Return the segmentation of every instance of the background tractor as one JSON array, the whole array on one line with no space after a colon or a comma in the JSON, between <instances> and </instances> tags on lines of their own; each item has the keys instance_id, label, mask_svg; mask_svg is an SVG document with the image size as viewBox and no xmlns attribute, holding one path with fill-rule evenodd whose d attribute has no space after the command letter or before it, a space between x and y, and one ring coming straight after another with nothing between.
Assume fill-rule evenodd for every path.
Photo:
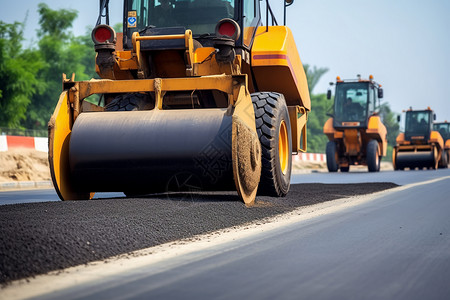
<instances>
[{"instance_id":1,"label":"background tractor","mask_svg":"<svg viewBox=\"0 0 450 300\"><path fill-rule=\"evenodd\" d=\"M89 199L97 192L121 191L130 196L149 193L214 190L236 190L244 203L252 203L258 190L261 195L284 196L289 192L293 152L306 151L306 122L311 106L306 77L291 30L285 26L279 26L267 0L264 25L259 0L170 0L124 0L123 34L117 34L109 24L108 0L101 0L97 26L91 31L96 53L96 70L101 79L76 82L73 77L63 79L63 90L49 124L49 157L52 179L59 197L64 200ZM90 95L99 95L95 103L87 100ZM290 5L294 1L284 1L284 9Z\"/></svg>"},{"instance_id":2,"label":"background tractor","mask_svg":"<svg viewBox=\"0 0 450 300\"><path fill-rule=\"evenodd\" d=\"M444 149L443 154L439 163L439 167L442 168L448 168L448 164L450 163L450 124L446 121L444 122L434 122L433 125L433 130L439 132L439 133L443 139L444 145Z\"/></svg>"},{"instance_id":3,"label":"background tractor","mask_svg":"<svg viewBox=\"0 0 450 300\"><path fill-rule=\"evenodd\" d=\"M377 112L379 105L379 99L383 97L383 91L380 85L373 80L373 76L371 74L368 80L362 79L358 74L358 79L354 80L342 80L338 76L335 85L334 112L324 125L323 131L327 136L329 140L326 146L326 151L327 165L329 172L335 172L339 169L343 172L348 172L351 165L367 165L369 172L379 172L381 157L386 155L387 147L387 131ZM327 99L331 99L331 90L328 90Z\"/></svg>"},{"instance_id":4,"label":"background tractor","mask_svg":"<svg viewBox=\"0 0 450 300\"><path fill-rule=\"evenodd\" d=\"M424 168L437 169L444 150L444 142L442 137L438 131L433 130L433 121L437 117L429 107L424 110L414 110L410 109L406 111L405 118L404 132L401 132L396 139L396 145L393 151L393 165L395 170L403 170L406 168L412 169L419 168ZM400 123L400 115L398 120Z\"/></svg>"}]
</instances>

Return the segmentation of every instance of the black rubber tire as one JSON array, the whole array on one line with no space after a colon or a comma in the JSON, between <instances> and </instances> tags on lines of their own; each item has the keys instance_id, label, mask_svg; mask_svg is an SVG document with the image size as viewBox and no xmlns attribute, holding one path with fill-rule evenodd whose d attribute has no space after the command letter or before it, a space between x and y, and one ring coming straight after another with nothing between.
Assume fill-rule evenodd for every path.
<instances>
[{"instance_id":1,"label":"black rubber tire","mask_svg":"<svg viewBox=\"0 0 450 300\"><path fill-rule=\"evenodd\" d=\"M439 163L439 168L448 168L448 155L446 150L443 150L441 155L441 159Z\"/></svg>"},{"instance_id":2,"label":"black rubber tire","mask_svg":"<svg viewBox=\"0 0 450 300\"><path fill-rule=\"evenodd\" d=\"M333 141L329 141L326 146L326 151L327 167L329 172L337 172L339 166L336 160L336 156L337 146L335 142Z\"/></svg>"},{"instance_id":3,"label":"black rubber tire","mask_svg":"<svg viewBox=\"0 0 450 300\"><path fill-rule=\"evenodd\" d=\"M366 158L369 172L378 172L380 169L380 161L377 151L378 153L378 142L375 140L370 140L368 144L367 145L366 154Z\"/></svg>"},{"instance_id":4,"label":"black rubber tire","mask_svg":"<svg viewBox=\"0 0 450 300\"><path fill-rule=\"evenodd\" d=\"M448 169L448 165L450 164L450 150L445 151L447 152L447 167Z\"/></svg>"},{"instance_id":5,"label":"black rubber tire","mask_svg":"<svg viewBox=\"0 0 450 300\"><path fill-rule=\"evenodd\" d=\"M341 172L349 172L349 168L351 168L349 166L343 167L345 166L341 166L340 169Z\"/></svg>"},{"instance_id":6,"label":"black rubber tire","mask_svg":"<svg viewBox=\"0 0 450 300\"><path fill-rule=\"evenodd\" d=\"M397 150L395 146L393 149L393 155L392 160L394 171L396 171L400 170L400 169L397 162Z\"/></svg>"},{"instance_id":7,"label":"black rubber tire","mask_svg":"<svg viewBox=\"0 0 450 300\"><path fill-rule=\"evenodd\" d=\"M397 160L398 150L394 148L393 151L396 151L395 159L395 163L393 163L394 167L394 170L397 171L403 171L405 170L405 166L401 165L402 166L399 166Z\"/></svg>"},{"instance_id":8,"label":"black rubber tire","mask_svg":"<svg viewBox=\"0 0 450 300\"><path fill-rule=\"evenodd\" d=\"M262 150L262 164L261 177L258 189L258 195L263 195L279 197L284 197L288 193L290 186L290 181L292 165L292 146L291 129L289 115L286 103L283 95L278 93L270 92L258 92L251 95L252 100L255 113L255 119L256 127ZM288 152L286 169L285 173L282 172L279 151L279 138L280 128L283 121L285 122L288 139Z\"/></svg>"},{"instance_id":9,"label":"black rubber tire","mask_svg":"<svg viewBox=\"0 0 450 300\"><path fill-rule=\"evenodd\" d=\"M132 93L128 94L123 94L119 95L115 98L110 103L105 106L105 111L130 111L149 110L154 108L154 105L150 98L149 94L139 93Z\"/></svg>"},{"instance_id":10,"label":"black rubber tire","mask_svg":"<svg viewBox=\"0 0 450 300\"><path fill-rule=\"evenodd\" d=\"M436 146L433 146L432 150L434 154L433 155L433 159L431 164L429 168L429 169L434 170L438 169L439 165L439 160L436 159L437 155L437 150Z\"/></svg>"}]
</instances>

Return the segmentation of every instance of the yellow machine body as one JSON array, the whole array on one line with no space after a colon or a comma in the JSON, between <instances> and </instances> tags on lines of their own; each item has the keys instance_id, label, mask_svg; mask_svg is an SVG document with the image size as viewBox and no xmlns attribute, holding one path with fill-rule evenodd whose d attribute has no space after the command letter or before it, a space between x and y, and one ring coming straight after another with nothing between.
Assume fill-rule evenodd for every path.
<instances>
[{"instance_id":1,"label":"yellow machine body","mask_svg":"<svg viewBox=\"0 0 450 300\"><path fill-rule=\"evenodd\" d=\"M433 125L433 130L438 131L441 136L442 136L444 143L444 151L442 155L441 156L441 160L439 164L440 169L441 168L447 168L450 163L450 123L447 121L443 122L434 122Z\"/></svg>"},{"instance_id":2,"label":"yellow machine body","mask_svg":"<svg viewBox=\"0 0 450 300\"><path fill-rule=\"evenodd\" d=\"M252 55L252 69L260 90L276 91L284 94L288 106L292 106L299 105L307 110L311 109L310 97L306 77L291 30L285 26L271 26L267 32L265 27L259 27L256 33L251 53ZM274 82L273 78L281 78Z\"/></svg>"},{"instance_id":3,"label":"yellow machine body","mask_svg":"<svg viewBox=\"0 0 450 300\"><path fill-rule=\"evenodd\" d=\"M379 144L378 152L379 156L386 156L387 146L387 131L379 116L370 116L367 129L350 129L336 130L333 126L333 118L329 118L325 123L323 131L330 141L335 140L342 140L346 148L345 155L356 156L360 156L363 145L368 143L371 139L377 140ZM339 161L339 166L348 166L349 164L348 160L343 156ZM356 161L354 165L366 165L366 162L362 161Z\"/></svg>"},{"instance_id":4,"label":"yellow machine body","mask_svg":"<svg viewBox=\"0 0 450 300\"><path fill-rule=\"evenodd\" d=\"M124 49L121 42L116 44L116 34L107 25L98 25L94 31L101 26L112 32L110 40L100 42L96 41L96 71L102 79L85 81L63 78L63 91L49 123L49 153L50 169L55 189L62 200L92 199L95 192L120 191L128 195L175 191L236 190L240 198L248 205L254 202L260 181L264 178L260 169L269 168L262 163L262 150L256 121L254 93L276 93L286 107L287 118L277 123L280 128L276 140L275 160L282 176L290 177L291 152L306 151L306 121L311 107L306 77L290 30L284 26L266 26L257 28L252 49L225 56L228 50L235 51L228 38L222 38L218 46L200 45L189 28L182 33L162 34L147 34L136 31L131 36L131 49ZM178 47L153 50L147 46L165 42L176 43ZM100 95L97 105L87 100L93 95ZM131 109L123 103L136 106ZM176 182L175 190L170 188Z\"/></svg>"}]
</instances>

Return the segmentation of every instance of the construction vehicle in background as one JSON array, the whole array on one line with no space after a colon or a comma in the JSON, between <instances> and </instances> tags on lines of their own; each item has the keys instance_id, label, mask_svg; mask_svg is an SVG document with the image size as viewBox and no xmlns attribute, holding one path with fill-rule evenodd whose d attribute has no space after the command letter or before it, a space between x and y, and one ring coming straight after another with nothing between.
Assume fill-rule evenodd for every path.
<instances>
[{"instance_id":1,"label":"construction vehicle in background","mask_svg":"<svg viewBox=\"0 0 450 300\"><path fill-rule=\"evenodd\" d=\"M343 80L338 76L335 84L331 81L330 85L335 85L335 92L333 111L329 118L324 125L323 131L329 140L326 146L326 151L327 167L330 172L335 172L339 169L343 172L348 172L351 165L367 165L369 172L378 172L380 168L381 157L386 155L387 147L387 130L377 112L380 103L379 99L383 98L383 90L379 84L374 81L371 74L368 79L362 79L359 74L357 79ZM327 93L327 98L331 100L331 89Z\"/></svg>"},{"instance_id":2,"label":"construction vehicle in background","mask_svg":"<svg viewBox=\"0 0 450 300\"><path fill-rule=\"evenodd\" d=\"M438 166L440 168L448 168L448 164L450 163L450 123L446 121L444 122L434 122L433 125L433 130L439 132L439 133L443 139L444 145L444 150L442 156L441 154L441 159Z\"/></svg>"},{"instance_id":3,"label":"construction vehicle in background","mask_svg":"<svg viewBox=\"0 0 450 300\"><path fill-rule=\"evenodd\" d=\"M124 0L123 35L119 35L107 24L101 24L104 17L109 24L108 0L100 0L100 17L92 33L96 54L96 70L101 79L79 82L63 77L63 90L49 124L49 153L50 169L55 189L62 200L91 199L95 192L121 191L128 196L172 191L237 190L239 196L247 204L253 203L257 192L262 195L283 196L289 192L292 158L292 152L306 151L306 122L311 106L306 77L291 31L287 26L278 26L267 0L264 26L258 0L152 0L148 1ZM86 101L90 95L100 95L98 102ZM286 7L292 4L293 0L285 0L283 4L286 17Z\"/></svg>"},{"instance_id":4,"label":"construction vehicle in background","mask_svg":"<svg viewBox=\"0 0 450 300\"><path fill-rule=\"evenodd\" d=\"M429 107L424 110L414 110L411 108L405 112L405 117L404 132L400 132L396 139L396 145L393 150L393 156L392 158L394 170L399 170L421 168L437 169L444 150L444 142L442 137L438 131L433 130L433 122L437 117ZM400 123L400 115L398 120Z\"/></svg>"}]
</instances>

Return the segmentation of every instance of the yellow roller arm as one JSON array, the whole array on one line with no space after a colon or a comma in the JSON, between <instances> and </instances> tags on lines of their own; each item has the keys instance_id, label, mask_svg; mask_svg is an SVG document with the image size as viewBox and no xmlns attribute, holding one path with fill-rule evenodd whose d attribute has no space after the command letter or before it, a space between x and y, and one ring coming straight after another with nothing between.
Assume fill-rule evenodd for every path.
<instances>
[{"instance_id":1,"label":"yellow roller arm","mask_svg":"<svg viewBox=\"0 0 450 300\"><path fill-rule=\"evenodd\" d=\"M75 200L92 199L95 193L82 193L76 192L71 183L70 177L69 158L69 144L72 125L72 112L68 100L68 92L64 91L60 96L58 103L50 120L48 125L49 135L49 162L51 175L54 187L61 200Z\"/></svg>"}]
</instances>

